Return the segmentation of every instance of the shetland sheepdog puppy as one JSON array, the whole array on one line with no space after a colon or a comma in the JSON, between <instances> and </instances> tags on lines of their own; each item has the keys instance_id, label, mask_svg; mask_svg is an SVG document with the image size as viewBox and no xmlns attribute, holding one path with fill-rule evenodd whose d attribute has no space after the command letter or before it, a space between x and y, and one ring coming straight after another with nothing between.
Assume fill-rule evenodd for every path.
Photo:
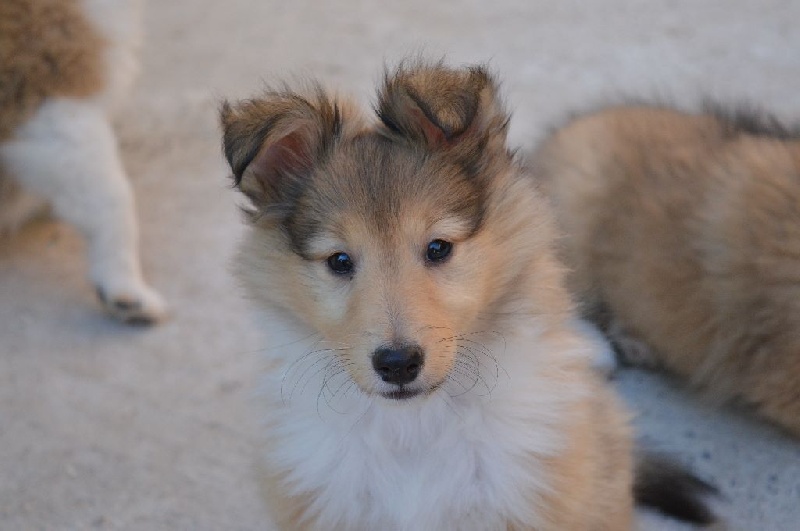
<instances>
[{"instance_id":1,"label":"shetland sheepdog puppy","mask_svg":"<svg viewBox=\"0 0 800 531\"><path fill-rule=\"evenodd\" d=\"M598 346L578 323L554 246L554 226L546 201L505 141L509 118L499 98L497 83L483 66L457 69L413 59L387 74L378 94L375 120L362 116L353 102L327 94L318 84L272 90L256 98L222 106L223 148L238 188L249 198L248 233L234 266L245 288L264 315L263 325L271 342L265 356L263 386L265 433L264 485L274 527L289 530L624 530L632 527L635 497L657 506L670 497L682 518L705 522L712 517L697 495L704 486L686 474L648 462L635 482L633 446L627 411L591 364Z\"/></svg>"},{"instance_id":2,"label":"shetland sheepdog puppy","mask_svg":"<svg viewBox=\"0 0 800 531\"><path fill-rule=\"evenodd\" d=\"M123 94L135 70L135 50L138 40L139 5L136 0L1 0L0 5L0 232L8 233L51 207L56 216L78 228L87 237L91 280L106 310L122 321L136 323L153 323L165 317L165 307L161 297L143 281L139 257L137 227L133 195L118 153L116 139L108 119L108 112L113 100Z\"/></svg>"},{"instance_id":3,"label":"shetland sheepdog puppy","mask_svg":"<svg viewBox=\"0 0 800 531\"><path fill-rule=\"evenodd\" d=\"M564 256L572 271L570 282L587 309L609 332L624 359L633 364L663 367L706 391L713 399L738 401L796 436L800 436L800 132L781 125L775 118L749 110L727 110L709 103L702 113L688 113L657 106L627 106L610 108L579 117L552 134L533 155L533 170L545 184L564 232Z\"/></svg>"}]
</instances>

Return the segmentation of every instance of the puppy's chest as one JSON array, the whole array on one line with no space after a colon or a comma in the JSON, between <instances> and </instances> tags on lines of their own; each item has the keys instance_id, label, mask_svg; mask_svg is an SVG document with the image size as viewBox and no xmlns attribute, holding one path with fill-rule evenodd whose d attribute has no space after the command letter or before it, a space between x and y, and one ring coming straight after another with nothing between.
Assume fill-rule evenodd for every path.
<instances>
[{"instance_id":1,"label":"puppy's chest","mask_svg":"<svg viewBox=\"0 0 800 531\"><path fill-rule=\"evenodd\" d=\"M537 511L535 501L548 486L549 480L536 452L552 446L545 433L534 433L530 427L471 418L465 421L452 413L437 417L399 415L405 418L365 418L343 435L341 431L319 425L313 431L305 431L304 448L317 448L314 456L300 457L301 445L296 445L297 454L293 460L284 452L279 464L287 472L300 492L313 492L307 514L316 514L317 529L504 529L511 523L536 523Z\"/></svg>"}]
</instances>

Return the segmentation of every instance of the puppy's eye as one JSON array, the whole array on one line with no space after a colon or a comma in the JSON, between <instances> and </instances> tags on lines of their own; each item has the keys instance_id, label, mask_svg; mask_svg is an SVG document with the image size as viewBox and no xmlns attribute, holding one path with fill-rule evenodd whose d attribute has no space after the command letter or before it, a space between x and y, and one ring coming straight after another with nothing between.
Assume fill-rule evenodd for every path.
<instances>
[{"instance_id":1,"label":"puppy's eye","mask_svg":"<svg viewBox=\"0 0 800 531\"><path fill-rule=\"evenodd\" d=\"M430 242L427 247L426 254L426 259L430 262L437 263L445 261L449 256L452 250L452 243L441 239L437 239Z\"/></svg>"},{"instance_id":2,"label":"puppy's eye","mask_svg":"<svg viewBox=\"0 0 800 531\"><path fill-rule=\"evenodd\" d=\"M352 273L354 269L354 265L352 260L348 254L343 252L337 252L328 257L327 264L331 271L337 274L343 275Z\"/></svg>"}]
</instances>

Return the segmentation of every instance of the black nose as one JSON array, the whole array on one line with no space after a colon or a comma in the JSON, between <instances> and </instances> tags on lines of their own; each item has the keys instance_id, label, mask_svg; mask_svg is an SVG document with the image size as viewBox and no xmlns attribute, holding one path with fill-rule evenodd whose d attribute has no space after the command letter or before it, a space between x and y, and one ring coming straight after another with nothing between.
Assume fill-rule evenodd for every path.
<instances>
[{"instance_id":1,"label":"black nose","mask_svg":"<svg viewBox=\"0 0 800 531\"><path fill-rule=\"evenodd\" d=\"M373 354L372 359L372 363L375 370L384 382L402 385L412 382L418 375L424 363L424 354L422 348L417 345L405 345L398 347L390 346L378 348Z\"/></svg>"}]
</instances>

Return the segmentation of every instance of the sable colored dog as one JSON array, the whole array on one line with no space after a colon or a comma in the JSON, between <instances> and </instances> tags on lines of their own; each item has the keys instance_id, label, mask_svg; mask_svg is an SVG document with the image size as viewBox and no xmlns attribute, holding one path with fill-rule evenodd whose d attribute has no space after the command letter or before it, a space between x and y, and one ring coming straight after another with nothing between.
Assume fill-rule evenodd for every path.
<instances>
[{"instance_id":1,"label":"sable colored dog","mask_svg":"<svg viewBox=\"0 0 800 531\"><path fill-rule=\"evenodd\" d=\"M800 437L800 133L786 128L773 118L748 111L726 112L710 104L704 113L690 114L666 108L640 106L611 108L580 117L554 133L533 156L534 171L547 183L559 221L565 230L564 254L574 272L571 281L590 312L602 319L626 360L639 364L662 365L717 398L741 401L766 418Z\"/></svg>"},{"instance_id":2,"label":"sable colored dog","mask_svg":"<svg viewBox=\"0 0 800 531\"><path fill-rule=\"evenodd\" d=\"M86 236L89 246L90 277L106 309L115 317L125 322L152 323L164 317L165 307L160 296L143 282L139 258L137 228L133 195L118 154L116 140L107 116L110 104L124 92L135 70L139 7L136 0L1 0L0 5L0 232L10 232L51 206L56 216L74 225Z\"/></svg>"},{"instance_id":3,"label":"sable colored dog","mask_svg":"<svg viewBox=\"0 0 800 531\"><path fill-rule=\"evenodd\" d=\"M271 345L266 354L263 397L266 437L264 481L274 526L294 530L623 530L632 527L634 503L634 460L627 412L590 363L599 346L582 333L563 283L563 269L556 258L552 217L533 180L505 144L509 116L499 100L496 83L483 67L456 69L415 61L387 75L379 94L375 121L359 114L354 103L327 95L318 85L269 92L256 99L223 105L224 150L238 187L253 202L248 214L250 229L235 265L240 279L263 312ZM712 518L698 496L706 487L684 473L647 461L636 484L638 499L696 522Z\"/></svg>"}]
</instances>

